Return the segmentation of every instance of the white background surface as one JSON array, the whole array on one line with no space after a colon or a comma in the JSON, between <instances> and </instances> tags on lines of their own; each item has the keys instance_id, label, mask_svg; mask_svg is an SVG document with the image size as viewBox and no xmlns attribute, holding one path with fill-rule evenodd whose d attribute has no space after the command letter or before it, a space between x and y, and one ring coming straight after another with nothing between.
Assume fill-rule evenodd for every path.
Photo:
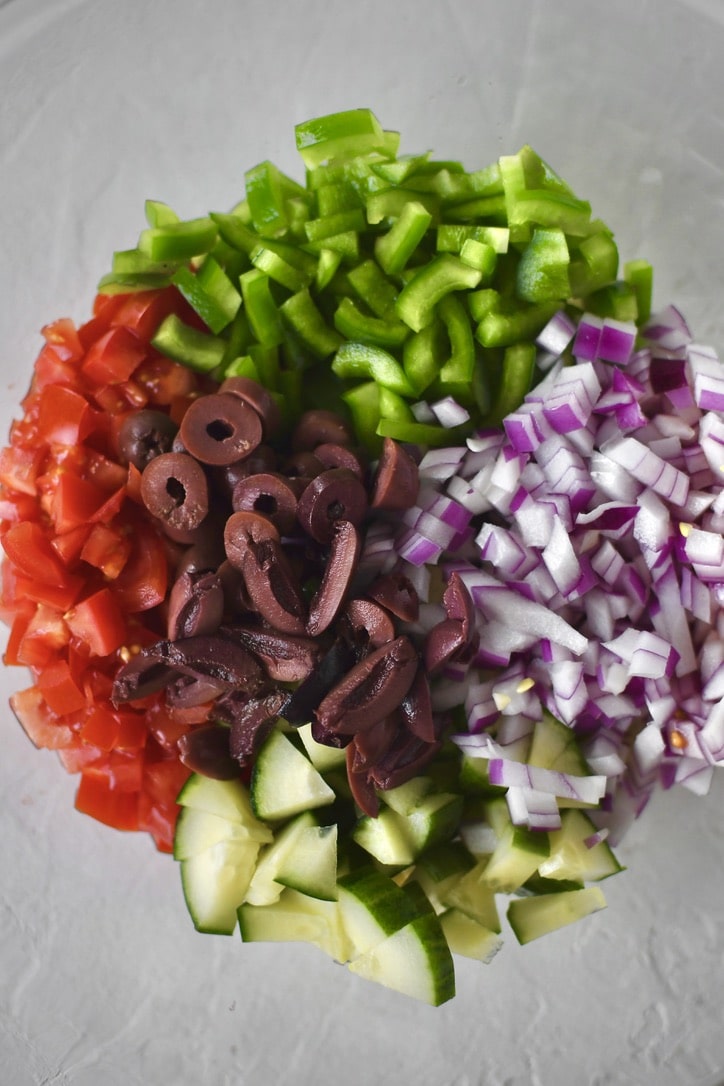
<instances>
[{"instance_id":1,"label":"white background surface","mask_svg":"<svg viewBox=\"0 0 724 1086\"><path fill-rule=\"evenodd\" d=\"M42 325L61 315L86 320L96 280L108 269L111 251L136 244L146 196L166 200L185 217L228 208L242 195L244 170L267 157L301 178L292 135L295 122L332 110L369 105L387 127L402 131L402 149L460 158L473 170L530 141L616 231L624 259L645 255L657 266L656 301L680 303L700 339L724 351L724 3L720 0L607 0L436 0L357 0L353 3L256 0L0 0L0 421L3 435L29 379ZM605 885L610 908L579 926L520 949L511 938L490 967L459 962L457 999L436 1011L360 981L310 947L243 946L235 939L196 935L187 916L174 862L155 853L150 839L117 834L73 812L74 784L50 753L35 752L6 711L0 719L0 1080L3 1086L270 1086L401 1083L440 1086L716 1086L724 1080L724 780L703 801L684 792L659 796L619 851L629 871ZM0 702L26 682L21 671L0 674Z\"/></svg>"}]
</instances>

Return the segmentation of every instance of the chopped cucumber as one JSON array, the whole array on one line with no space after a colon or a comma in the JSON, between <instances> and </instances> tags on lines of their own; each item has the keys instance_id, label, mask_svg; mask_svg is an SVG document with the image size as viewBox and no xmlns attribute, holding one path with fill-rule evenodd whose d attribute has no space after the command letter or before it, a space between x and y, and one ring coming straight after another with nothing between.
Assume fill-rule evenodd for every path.
<instances>
[{"instance_id":1,"label":"chopped cucumber","mask_svg":"<svg viewBox=\"0 0 724 1086\"><path fill-rule=\"evenodd\" d=\"M279 730L274 730L261 747L254 768L251 785L251 802L254 813L260 818L272 821L285 819L303 811L334 803L335 793L306 756Z\"/></svg>"},{"instance_id":2,"label":"chopped cucumber","mask_svg":"<svg viewBox=\"0 0 724 1086\"><path fill-rule=\"evenodd\" d=\"M247 827L251 835L257 835L259 840L264 841L272 839L269 830L258 821L253 813L248 792L240 781L219 781L197 774L192 774L187 780L177 798L178 805L206 812L231 822L238 822Z\"/></svg>"},{"instance_id":3,"label":"chopped cucumber","mask_svg":"<svg viewBox=\"0 0 724 1086\"><path fill-rule=\"evenodd\" d=\"M245 900L255 906L270 904L279 899L284 888L283 884L277 880L278 872L286 857L295 850L300 837L305 830L316 826L314 815L310 812L302 812L278 831L273 840L260 854Z\"/></svg>"},{"instance_id":4,"label":"chopped cucumber","mask_svg":"<svg viewBox=\"0 0 724 1086\"><path fill-rule=\"evenodd\" d=\"M188 859L221 842L252 840L259 841L271 839L271 833L267 827L260 826L259 831L249 832L249 827L241 822L229 820L192 807L183 807L179 814L176 825L173 846L173 855L176 860Z\"/></svg>"},{"instance_id":5,"label":"chopped cucumber","mask_svg":"<svg viewBox=\"0 0 724 1086\"><path fill-rule=\"evenodd\" d=\"M420 914L416 904L390 877L370 868L362 868L343 877L338 882L339 905L344 925L357 954L364 953Z\"/></svg>"},{"instance_id":6,"label":"chopped cucumber","mask_svg":"<svg viewBox=\"0 0 724 1086\"><path fill-rule=\"evenodd\" d=\"M543 878L579 881L598 881L621 871L622 867L606 842L602 841L590 848L585 843L585 839L595 832L595 826L582 811L571 809L561 813L561 829L549 832L550 854L539 866L539 873Z\"/></svg>"},{"instance_id":7,"label":"chopped cucumber","mask_svg":"<svg viewBox=\"0 0 724 1086\"><path fill-rule=\"evenodd\" d=\"M389 988L436 1007L455 996L454 967L450 950L437 917L429 912L412 921L361 955L349 962L348 968L361 977L378 982Z\"/></svg>"},{"instance_id":8,"label":"chopped cucumber","mask_svg":"<svg viewBox=\"0 0 724 1086\"><path fill-rule=\"evenodd\" d=\"M444 913L440 918L441 927L451 951L456 954L486 963L490 962L502 945L502 940L497 931L489 929L458 909L453 908Z\"/></svg>"},{"instance_id":9,"label":"chopped cucumber","mask_svg":"<svg viewBox=\"0 0 724 1086\"><path fill-rule=\"evenodd\" d=\"M195 927L199 932L232 935L236 926L238 908L244 900L254 869L259 849L258 843L250 839L245 841L222 841L187 859L180 861L182 888L187 906Z\"/></svg>"},{"instance_id":10,"label":"chopped cucumber","mask_svg":"<svg viewBox=\"0 0 724 1086\"><path fill-rule=\"evenodd\" d=\"M323 900L303 894L293 889L285 889L279 900L264 906L257 906L246 903L241 905L238 911L240 933L244 942L310 942L339 962L347 962L353 949L345 931L337 902Z\"/></svg>"},{"instance_id":11,"label":"chopped cucumber","mask_svg":"<svg viewBox=\"0 0 724 1086\"><path fill-rule=\"evenodd\" d=\"M433 847L422 855L414 869L414 877L423 889L438 915L446 910L443 898L447 891L458 882L475 864L472 856L461 842L451 842Z\"/></svg>"},{"instance_id":12,"label":"chopped cucumber","mask_svg":"<svg viewBox=\"0 0 724 1086\"><path fill-rule=\"evenodd\" d=\"M345 750L319 743L312 737L312 726L310 722L299 727L297 731L309 758L313 765L321 774L344 766L346 758Z\"/></svg>"},{"instance_id":13,"label":"chopped cucumber","mask_svg":"<svg viewBox=\"0 0 724 1086\"><path fill-rule=\"evenodd\" d=\"M352 833L353 840L377 860L386 865L401 867L411 864L415 857L415 852L406 830L406 821L391 808L382 808L377 817L363 816L358 822Z\"/></svg>"},{"instance_id":14,"label":"chopped cucumber","mask_svg":"<svg viewBox=\"0 0 724 1086\"><path fill-rule=\"evenodd\" d=\"M338 831L335 824L322 826L310 826L303 829L299 836L295 849L289 852L280 865L277 875L277 881L286 886L297 890L311 897L332 901L337 899L337 845Z\"/></svg>"},{"instance_id":15,"label":"chopped cucumber","mask_svg":"<svg viewBox=\"0 0 724 1086\"><path fill-rule=\"evenodd\" d=\"M510 925L520 943L524 944L572 923L606 907L605 898L600 888L595 886L560 893L521 898L510 903L507 914Z\"/></svg>"},{"instance_id":16,"label":"chopped cucumber","mask_svg":"<svg viewBox=\"0 0 724 1086\"><path fill-rule=\"evenodd\" d=\"M501 927L495 899L495 890L485 880L488 860L481 860L469 870L461 875L457 880L448 882L440 891L440 899L445 908L452 908L464 914L477 923L494 932L499 932Z\"/></svg>"}]
</instances>

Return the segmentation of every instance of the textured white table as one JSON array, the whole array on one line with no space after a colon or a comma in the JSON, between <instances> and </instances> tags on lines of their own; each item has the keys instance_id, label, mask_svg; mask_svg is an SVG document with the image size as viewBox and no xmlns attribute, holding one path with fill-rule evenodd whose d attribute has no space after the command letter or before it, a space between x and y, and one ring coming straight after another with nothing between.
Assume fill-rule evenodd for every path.
<instances>
[{"instance_id":1,"label":"textured white table","mask_svg":"<svg viewBox=\"0 0 724 1086\"><path fill-rule=\"evenodd\" d=\"M3 434L27 383L42 324L58 316L87 317L93 289L115 249L135 244L146 196L166 200L186 217L226 208L241 195L244 169L267 157L300 177L293 139L293 123L330 110L369 104L387 127L401 129L404 151L427 149L476 168L530 141L616 230L624 259L645 255L657 266L656 302L678 301L701 339L724 350L722 302L724 219L724 4L720 1L491 0L314 2L155 0L8 0L0 5L0 362ZM724 779L704 801L685 793L660 795L619 851L629 871L605 885L610 907L583 924L520 949L511 938L490 968L459 962L457 1000L435 1011L358 980L309 947L242 946L238 940L195 935L187 916L174 863L156 854L149 840L114 833L72 811L74 784L49 753L35 752L5 711L0 748L0 1081L9 1086L190 1086L406 1083L435 1086L717 1086L724 1080ZM0 702L26 682L21 671L0 673Z\"/></svg>"}]
</instances>

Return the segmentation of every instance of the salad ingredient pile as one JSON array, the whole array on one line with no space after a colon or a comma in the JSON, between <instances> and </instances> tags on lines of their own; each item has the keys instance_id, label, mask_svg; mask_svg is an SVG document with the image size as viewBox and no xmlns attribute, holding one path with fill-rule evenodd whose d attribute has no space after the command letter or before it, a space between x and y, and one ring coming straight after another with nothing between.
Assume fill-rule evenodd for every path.
<instances>
[{"instance_id":1,"label":"salad ingredient pile","mask_svg":"<svg viewBox=\"0 0 724 1086\"><path fill-rule=\"evenodd\" d=\"M399 154L399 139L362 108L315 119L295 129L306 174L302 185L266 161L246 172L244 197L232 210L182 222L166 204L149 200L137 247L116 252L85 325L62 319L46 327L31 386L0 458L3 619L11 626L4 662L30 668L34 683L11 698L14 712L35 746L55 750L68 771L80 774L76 807L116 828L148 831L179 863L186 902L197 930L259 940L312 942L356 973L435 1005L454 996L453 953L488 962L501 947L500 899L518 942L525 943L604 907L600 881L622 869L612 850L656 788L677 783L703 794L724 751L720 591L724 578L722 462L724 382L715 350L697 343L675 306L651 315L652 268L640 259L622 268L613 234L529 146L474 173L426 154Z\"/></svg>"}]
</instances>

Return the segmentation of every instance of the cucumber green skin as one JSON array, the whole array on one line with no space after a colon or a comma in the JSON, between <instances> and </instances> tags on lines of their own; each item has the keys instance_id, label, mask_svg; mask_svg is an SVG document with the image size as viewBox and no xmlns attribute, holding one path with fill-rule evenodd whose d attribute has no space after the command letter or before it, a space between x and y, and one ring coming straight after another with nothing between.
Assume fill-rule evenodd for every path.
<instances>
[{"instance_id":1,"label":"cucumber green skin","mask_svg":"<svg viewBox=\"0 0 724 1086\"><path fill-rule=\"evenodd\" d=\"M579 920L605 907L606 903L600 887L594 886L560 893L521 898L510 903L507 912L508 921L519 943L525 944Z\"/></svg>"},{"instance_id":2,"label":"cucumber green skin","mask_svg":"<svg viewBox=\"0 0 724 1086\"><path fill-rule=\"evenodd\" d=\"M438 1006L455 997L455 979L453 958L438 919L433 913L429 912L416 918L369 950L351 961L348 966L351 971L367 979L374 980L390 988L434 1006Z\"/></svg>"}]
</instances>

